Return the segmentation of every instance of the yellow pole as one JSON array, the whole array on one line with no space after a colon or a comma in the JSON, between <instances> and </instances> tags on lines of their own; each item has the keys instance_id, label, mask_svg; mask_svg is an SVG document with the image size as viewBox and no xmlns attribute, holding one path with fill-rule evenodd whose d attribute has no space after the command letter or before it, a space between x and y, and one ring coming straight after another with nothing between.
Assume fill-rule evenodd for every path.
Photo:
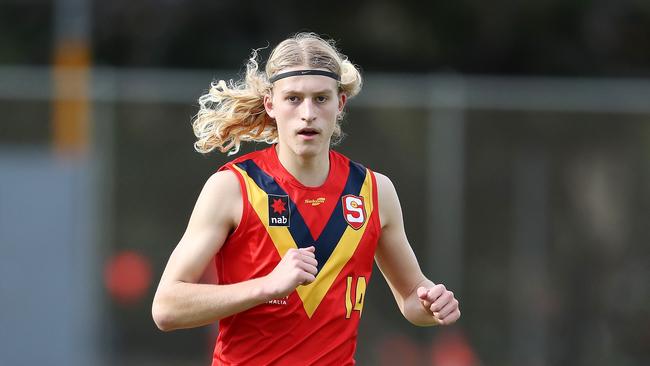
<instances>
[{"instance_id":1,"label":"yellow pole","mask_svg":"<svg viewBox=\"0 0 650 366\"><path fill-rule=\"evenodd\" d=\"M90 141L90 124L91 102L89 93L90 89L91 39L90 33L91 25L91 0L54 0L54 29L53 36L54 50L52 66L52 79L53 89L51 117L51 125L53 150L58 154L71 155L83 155L87 152Z\"/></svg>"},{"instance_id":2,"label":"yellow pole","mask_svg":"<svg viewBox=\"0 0 650 366\"><path fill-rule=\"evenodd\" d=\"M55 50L53 68L53 84L52 135L53 147L56 153L65 155L74 154L84 154L87 150L89 142L89 116L90 112L89 93L89 78L90 52L86 43L81 41L60 40Z\"/></svg>"}]
</instances>

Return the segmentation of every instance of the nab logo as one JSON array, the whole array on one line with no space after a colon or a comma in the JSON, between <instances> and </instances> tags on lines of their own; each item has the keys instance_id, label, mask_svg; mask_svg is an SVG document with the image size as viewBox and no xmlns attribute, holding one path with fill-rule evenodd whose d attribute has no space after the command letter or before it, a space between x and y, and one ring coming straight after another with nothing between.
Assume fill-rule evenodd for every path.
<instances>
[{"instance_id":1,"label":"nab logo","mask_svg":"<svg viewBox=\"0 0 650 366\"><path fill-rule=\"evenodd\" d=\"M268 194L269 220L269 226L290 226L290 212L289 199L287 195L276 195Z\"/></svg>"},{"instance_id":2,"label":"nab logo","mask_svg":"<svg viewBox=\"0 0 650 366\"><path fill-rule=\"evenodd\" d=\"M364 198L360 196L348 195L342 196L343 212L344 217L347 222L353 229L357 230L362 227L366 219L366 215L364 202Z\"/></svg>"}]
</instances>

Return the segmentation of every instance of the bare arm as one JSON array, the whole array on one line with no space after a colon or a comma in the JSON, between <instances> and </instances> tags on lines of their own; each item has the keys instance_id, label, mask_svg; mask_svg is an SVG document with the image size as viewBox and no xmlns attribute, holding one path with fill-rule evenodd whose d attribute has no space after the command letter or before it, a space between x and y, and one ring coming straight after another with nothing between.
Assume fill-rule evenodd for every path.
<instances>
[{"instance_id":1,"label":"bare arm","mask_svg":"<svg viewBox=\"0 0 650 366\"><path fill-rule=\"evenodd\" d=\"M404 317L412 323L419 326L428 326L440 324L450 324L456 321L460 316L458 302L454 297L453 293L440 284L436 285L424 276L406 236L404 228L402 213L398 197L392 182L384 175L376 174L378 190L380 218L382 229L375 257L378 266L386 279L398 305Z\"/></svg>"},{"instance_id":2,"label":"bare arm","mask_svg":"<svg viewBox=\"0 0 650 366\"><path fill-rule=\"evenodd\" d=\"M231 171L223 171L213 175L206 183L198 199L186 230L178 245L172 253L162 276L153 301L152 310L153 320L162 331L201 326L245 310L273 299L285 296L299 285L313 282L316 271L316 262L312 248L289 251L274 270L266 276L234 284L224 285L201 284L197 283L206 268L220 249L229 234L239 223L243 208L242 194L236 176Z\"/></svg>"}]
</instances>

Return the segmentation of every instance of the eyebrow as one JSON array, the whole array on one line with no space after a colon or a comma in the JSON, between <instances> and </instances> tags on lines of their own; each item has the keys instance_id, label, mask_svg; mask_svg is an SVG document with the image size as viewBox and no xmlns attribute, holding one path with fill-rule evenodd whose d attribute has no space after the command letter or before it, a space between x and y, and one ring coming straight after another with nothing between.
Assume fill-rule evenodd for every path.
<instances>
[{"instance_id":1,"label":"eyebrow","mask_svg":"<svg viewBox=\"0 0 650 366\"><path fill-rule=\"evenodd\" d=\"M288 94L305 94L305 92L300 91L292 89L284 89L286 90L281 90L281 94L285 95ZM310 94L334 94L332 89L323 89L321 90L319 90L312 93Z\"/></svg>"}]
</instances>

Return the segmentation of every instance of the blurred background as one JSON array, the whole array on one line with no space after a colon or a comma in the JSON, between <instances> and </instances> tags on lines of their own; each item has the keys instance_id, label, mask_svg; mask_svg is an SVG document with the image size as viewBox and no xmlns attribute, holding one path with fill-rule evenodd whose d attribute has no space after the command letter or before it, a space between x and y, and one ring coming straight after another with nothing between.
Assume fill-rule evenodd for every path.
<instances>
[{"instance_id":1,"label":"blurred background","mask_svg":"<svg viewBox=\"0 0 650 366\"><path fill-rule=\"evenodd\" d=\"M503 365L649 365L650 361L650 51L650 2L639 0L539 0L519 2L381 0L334 3L161 0L1 0L0 5L0 365L208 365L217 333L216 326L162 333L149 316L152 297L165 263L182 234L203 182L229 157L219 153L203 156L193 151L192 117L198 110L197 98L208 89L211 80L239 78L251 49L275 44L298 31L313 31L338 41L339 46L365 73L364 91L350 102L343 128L348 136L337 149L375 170L390 175L400 195L408 236L426 274L455 291L464 315L454 327L416 328L403 319L380 272L375 270L362 316L356 358L360 365L421 365L454 366ZM248 144L241 153L265 147ZM215 279L208 271L205 282Z\"/></svg>"}]
</instances>

